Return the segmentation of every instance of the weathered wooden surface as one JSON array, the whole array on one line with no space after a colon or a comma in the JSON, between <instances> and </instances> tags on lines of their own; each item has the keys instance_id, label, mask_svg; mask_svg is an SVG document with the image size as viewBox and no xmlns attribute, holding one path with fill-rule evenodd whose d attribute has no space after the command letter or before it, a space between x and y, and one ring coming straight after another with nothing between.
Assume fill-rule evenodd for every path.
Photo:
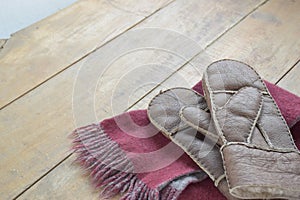
<instances>
[{"instance_id":1,"label":"weathered wooden surface","mask_svg":"<svg viewBox=\"0 0 300 200\"><path fill-rule=\"evenodd\" d=\"M211 47L208 54L213 58L231 58L241 60L255 67L262 76L262 77L271 82L274 83L281 77L299 60L300 50L300 42L299 38L300 28L300 17L299 13L300 5L300 1L271 0L254 13L247 18L240 24L239 28L232 29L227 35L219 39L217 44Z\"/></svg>"},{"instance_id":2,"label":"weathered wooden surface","mask_svg":"<svg viewBox=\"0 0 300 200\"><path fill-rule=\"evenodd\" d=\"M166 5L171 0L137 1L130 0L125 3L116 1L112 2L103 0L99 1L95 0L82 0L63 10L29 27L14 34L7 42L4 49L0 49L0 78L1 82L0 87L0 108L17 98L71 65L102 45L143 20L147 16Z\"/></svg>"},{"instance_id":3,"label":"weathered wooden surface","mask_svg":"<svg viewBox=\"0 0 300 200\"><path fill-rule=\"evenodd\" d=\"M300 63L298 60L298 62L283 78L279 81L278 85L283 88L299 96L300 96Z\"/></svg>"},{"instance_id":4,"label":"weathered wooden surface","mask_svg":"<svg viewBox=\"0 0 300 200\"><path fill-rule=\"evenodd\" d=\"M98 190L91 186L89 177L83 173L83 169L82 169L77 165L71 162L75 159L73 155L72 157L63 163L56 169L55 173L51 173L46 176L40 183L33 186L28 192L23 194L19 199L34 200L32 199L39 200L57 200L63 199L68 200L66 199L81 200L85 199L92 200L99 200L99 194L101 191L99 188ZM57 179L57 174L65 174L59 179ZM115 200L119 199L118 195L111 200ZM43 180L55 180L55 182L45 181Z\"/></svg>"},{"instance_id":5,"label":"weathered wooden surface","mask_svg":"<svg viewBox=\"0 0 300 200\"><path fill-rule=\"evenodd\" d=\"M202 50L196 42L190 42L189 34L192 30L200 35L207 34L213 40L258 5L262 1L253 1L252 5L248 3L242 4L239 12L232 12L237 9L233 7L231 12L220 20L219 15L225 12L219 7L207 11L207 6L193 16L186 17L189 9L193 9L197 1L191 1L187 4L182 0L169 5L173 7L163 9L148 20L142 23L136 30L138 34L133 31L122 35L102 47L92 54L33 90L16 101L1 110L0 117L2 122L0 129L4 133L1 146L4 150L1 171L2 178L0 182L6 192L0 194L5 198L13 197L23 190L29 187L34 181L53 167L64 158L69 147L69 142L66 137L76 126L81 126L93 122L122 111L122 100L128 98L127 93L132 85L136 85L136 81L139 83L149 77L153 77L149 81L155 80L155 84L166 78L166 74L175 69ZM208 21L216 25L207 32L206 26L208 22L204 23L200 21L197 27L188 25L191 23L183 23L176 29L186 36L176 44L173 39L180 34L173 34L176 28L178 20L188 22L209 16ZM120 78L126 73L135 79L129 81L125 79L124 87L127 91L118 91L114 100L117 109L111 111L111 100L113 96L110 92L114 89L114 84L118 83ZM169 23L174 31L159 31L167 27L164 23L160 28L160 18L156 16L169 17ZM92 96L98 80L101 86L97 86L95 96L102 101L94 103ZM144 70L131 71L137 67L145 65L151 66ZM174 13L171 17L164 9L176 10L178 14ZM171 53L166 53L164 49L175 51L181 50L175 56ZM144 50L131 52L128 50L138 48ZM230 1L223 1L223 6L229 5ZM161 38L156 38L157 29L160 33ZM147 50L149 45L154 45L154 49ZM157 27L154 31L144 27ZM167 69L159 70L168 63ZM144 95L144 91L139 91L140 95ZM158 67L151 67L153 62ZM90 106L96 104L95 110ZM15 147L12 152L9 147ZM134 36L127 36L132 32ZM93 117L96 111L97 118ZM23 159L14 159L18 156ZM213 0L210 5L213 6ZM79 77L83 76L83 80Z\"/></svg>"},{"instance_id":6,"label":"weathered wooden surface","mask_svg":"<svg viewBox=\"0 0 300 200\"><path fill-rule=\"evenodd\" d=\"M139 101L132 109L145 108L150 99L162 89L178 86L191 87L201 80L203 71L210 63L220 59L228 58L242 61L249 64L257 70L263 78L273 83L277 83L282 78L278 85L298 95L299 95L299 76L299 64L283 77L285 71L289 70L299 59L300 51L300 41L296 39L300 33L300 28L293 26L289 23L296 19L300 20L297 10L300 8L300 2L288 1L280 0L282 1L271 1L262 6L256 11L250 15L210 46L203 52L198 55L188 64L182 67L174 76L167 80L148 95ZM266 17L257 18L257 15L276 19L282 23L275 25L273 23L266 23ZM252 36L257 29L264 35L258 35ZM266 49L278 49L278 51L270 51ZM289 49L289 51L284 51L280 49ZM288 53L292 51L297 53L295 54ZM288 41L286 35L290 36ZM250 33L249 29L254 31ZM286 12L290 13L287 16Z\"/></svg>"},{"instance_id":7,"label":"weathered wooden surface","mask_svg":"<svg viewBox=\"0 0 300 200\"><path fill-rule=\"evenodd\" d=\"M76 69L50 79L54 80L61 79L54 85L43 84L35 88L39 83L45 81L48 77L58 73L93 50L145 18L141 13L136 13L139 9L139 3L143 4L142 8L144 15L149 15L165 5L169 1L152 1L128 2L124 5L127 10L121 9L115 5L111 5L108 1L90 1L81 1L64 10L13 35L6 43L4 48L0 50L0 75L1 84L0 107L30 89L35 89L12 104L2 109L0 115L1 122L0 127L3 139L0 145L3 152L1 156L1 178L0 183L2 187L0 198L5 199L13 198L33 183L42 175L56 165L58 161L65 157L68 146L68 142L62 145L62 141L67 140L66 136L74 127L72 113L72 94L73 80L76 75ZM130 7L135 12L128 12ZM64 132L61 127L67 128ZM58 121L52 121L55 117ZM52 153L47 150L53 149ZM45 118L40 116L49 116Z\"/></svg>"},{"instance_id":8,"label":"weathered wooden surface","mask_svg":"<svg viewBox=\"0 0 300 200\"><path fill-rule=\"evenodd\" d=\"M94 52L9 105L0 111L0 131L3 135L0 144L2 150L0 171L1 177L0 184L4 186L0 195L0 199L9 199L21 192L50 170L68 155L69 142L66 135L77 126L84 125L120 113L127 109L145 108L150 99L161 89L178 86L190 87L201 79L202 73L206 66L212 61L226 57L242 60L254 66L263 77L275 83L280 80L279 85L299 95L297 84L292 85L291 81L299 82L299 64L281 78L299 59L299 42L296 36L300 34L299 26L295 26L299 17L297 11L300 7L299 2L295 1L274 0L260 6L264 1L244 1L239 4L235 4L229 0L223 1L187 1L176 0L139 24L136 28L121 35ZM40 180L19 198L24 199L98 199L98 193L88 183L88 179L79 167L71 165L75 156L71 156ZM142 10L147 7L139 8L140 4L134 10ZM189 64L185 64L189 59L193 59ZM258 7L250 16L246 16ZM178 35L178 40L172 40Z\"/></svg>"}]
</instances>

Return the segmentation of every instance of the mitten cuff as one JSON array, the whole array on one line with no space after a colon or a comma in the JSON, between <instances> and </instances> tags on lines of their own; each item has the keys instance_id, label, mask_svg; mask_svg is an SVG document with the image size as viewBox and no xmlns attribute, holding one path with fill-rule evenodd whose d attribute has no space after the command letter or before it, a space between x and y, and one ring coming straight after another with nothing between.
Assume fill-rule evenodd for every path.
<instances>
[{"instance_id":1,"label":"mitten cuff","mask_svg":"<svg viewBox=\"0 0 300 200\"><path fill-rule=\"evenodd\" d=\"M224 166L229 187L229 190L231 194L239 198L246 199L264 199L277 198L300 199L300 153L293 151L285 152L270 150L266 150L240 143L225 144L221 149L221 150L224 161Z\"/></svg>"}]
</instances>

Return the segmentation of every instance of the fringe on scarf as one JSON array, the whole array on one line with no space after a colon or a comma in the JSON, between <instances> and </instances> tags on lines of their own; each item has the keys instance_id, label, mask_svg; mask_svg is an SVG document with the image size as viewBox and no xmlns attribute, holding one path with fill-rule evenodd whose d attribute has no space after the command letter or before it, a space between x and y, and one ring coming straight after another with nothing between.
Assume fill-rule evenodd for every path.
<instances>
[{"instance_id":1,"label":"fringe on scarf","mask_svg":"<svg viewBox=\"0 0 300 200\"><path fill-rule=\"evenodd\" d=\"M116 142L111 139L105 132L101 126L96 124L92 124L87 126L76 129L71 135L73 139L72 148L77 155L76 162L78 162L86 169L87 169L92 181L96 188L102 187L101 197L109 198L118 194L122 195L121 200L160 200L158 199L169 200L176 199L181 192L170 186L168 186L161 191L149 187L143 182L133 173L134 167L123 151Z\"/></svg>"},{"instance_id":2,"label":"fringe on scarf","mask_svg":"<svg viewBox=\"0 0 300 200\"><path fill-rule=\"evenodd\" d=\"M169 185L167 187L162 190L160 199L163 200L167 199L170 200L176 200L178 198L182 191L177 190Z\"/></svg>"}]
</instances>

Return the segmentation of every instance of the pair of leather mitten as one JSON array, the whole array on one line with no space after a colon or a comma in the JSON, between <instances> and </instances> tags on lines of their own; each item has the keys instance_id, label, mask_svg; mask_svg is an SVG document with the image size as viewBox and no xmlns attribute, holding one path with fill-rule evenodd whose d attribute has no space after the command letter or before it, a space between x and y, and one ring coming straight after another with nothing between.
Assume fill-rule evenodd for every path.
<instances>
[{"instance_id":1,"label":"pair of leather mitten","mask_svg":"<svg viewBox=\"0 0 300 200\"><path fill-rule=\"evenodd\" d=\"M300 199L300 155L293 141L288 127L271 95L259 75L249 66L241 62L230 60L221 60L210 65L203 74L203 85L205 98L191 90L180 88L171 89L156 96L150 103L148 110L148 114L150 121L175 143L179 145L209 176L222 193L229 199L272 199L277 198Z\"/></svg>"},{"instance_id":2,"label":"pair of leather mitten","mask_svg":"<svg viewBox=\"0 0 300 200\"><path fill-rule=\"evenodd\" d=\"M218 139L217 134L213 141L202 134L182 120L179 114L182 108L186 106L191 106L196 107L203 112L204 119L202 124L205 131L209 130L210 118L210 114L206 112L208 109L206 102L203 96L190 89L182 88L173 88L160 93L152 99L148 107L148 116L152 124L157 128L168 138L183 149L200 167L214 182L216 186L226 198L232 200L237 199L229 193L229 189L225 177L222 159L219 146L215 143ZM213 130L212 133L216 133Z\"/></svg>"}]
</instances>

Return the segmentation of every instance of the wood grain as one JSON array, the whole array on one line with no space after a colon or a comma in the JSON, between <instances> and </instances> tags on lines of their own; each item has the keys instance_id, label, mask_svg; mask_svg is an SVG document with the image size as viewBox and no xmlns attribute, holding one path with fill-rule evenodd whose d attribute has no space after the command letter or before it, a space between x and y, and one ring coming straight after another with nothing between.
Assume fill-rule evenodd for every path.
<instances>
[{"instance_id":1,"label":"wood grain","mask_svg":"<svg viewBox=\"0 0 300 200\"><path fill-rule=\"evenodd\" d=\"M298 63L282 78L278 83L279 86L299 96L300 96L300 63L298 60Z\"/></svg>"},{"instance_id":2,"label":"wood grain","mask_svg":"<svg viewBox=\"0 0 300 200\"><path fill-rule=\"evenodd\" d=\"M60 12L28 27L14 34L7 42L4 48L0 50L0 89L1 93L0 98L0 108L22 95L69 66L108 41L125 31L168 3L171 0L137 1L130 0L125 3L117 1L112 2L103 0L99 1L95 0L81 0Z\"/></svg>"},{"instance_id":3,"label":"wood grain","mask_svg":"<svg viewBox=\"0 0 300 200\"><path fill-rule=\"evenodd\" d=\"M112 115L117 115L161 82L167 77L173 73L195 55L205 49L207 45L213 41L229 29L242 18L263 1L258 1L246 2L240 5L234 3L230 0L225 1L211 1L204 3L204 1L176 1L160 12L147 19L137 27L140 31L149 28L157 29L156 35L154 30L151 34L146 31L142 31L138 38L128 40L126 46L132 46L132 43L136 44L142 40L149 40L148 43L152 44L154 48L149 48L145 49L142 44L143 50L134 51L120 57L109 66L99 77L95 94L94 102L97 119L101 120ZM100 52L96 57L105 59L108 55L101 57ZM86 108L80 110L83 112L87 110ZM188 13L194 13L192 16ZM90 77L93 75L84 75Z\"/></svg>"},{"instance_id":4,"label":"wood grain","mask_svg":"<svg viewBox=\"0 0 300 200\"><path fill-rule=\"evenodd\" d=\"M72 97L72 92L73 82L78 83L78 69L87 68L85 73L88 75L85 82L97 79L98 75L95 71L89 70L89 66L99 65L99 61L105 62L104 58L110 60L107 53L113 54L112 47L121 45L124 40L120 36L94 53L71 68L58 75L15 102L4 109L0 118L14 113L14 109L20 110L20 107L33 108L37 106L38 110L33 110L32 114L25 119L16 122L18 127L27 124L27 132L35 130L31 137L25 142L35 141L37 149L32 150L46 153L49 155L47 160L43 160L43 155L30 158L35 153L30 153L31 150L25 151L29 147L25 146L21 147L19 152L24 152L23 156L24 160L41 159L35 166L31 165L32 171L37 171L42 169L47 170L46 166L48 161L48 166L54 166L58 160L63 158L63 154L67 151L69 142L65 137L74 127L73 122L78 126L96 121L95 116L82 112L88 110L91 104L84 91L90 92L94 90L85 84L77 86L81 93ZM158 81L165 79L168 74L176 71L185 61L193 56L200 51L198 48L187 48L195 45L187 46L181 39L180 42L171 44L172 49L182 48L185 59L164 51L158 50L144 49L140 51L126 54L113 63L107 70L103 71L101 88L96 91L96 99L100 99L99 103L95 103L96 107L96 113L99 120L104 116L110 116L115 113L108 110L112 98L109 94L115 84L119 82L120 75L128 73L132 79L121 84L123 89L115 93L117 101L117 110L123 106L122 99L126 99L130 89L134 85L144 82L147 77L149 77L148 82L154 81L154 85L151 87L140 88L132 95L130 99L139 98L153 86L157 85ZM215 11L209 10L204 6L202 12L198 12L194 15L193 22L196 19L209 18L214 28L208 31L206 27L208 22L202 24L200 19L199 26L195 26L188 27L189 23L183 23L177 30L185 30L181 34L189 35L192 29L194 35L209 35L212 41L238 21L260 3L260 1L253 1L251 5L250 3L240 4L241 8L239 12L235 12L236 8L228 7L233 11L228 13L224 13L224 8L216 7ZM172 28L176 27L177 21L173 19L176 17L183 21L190 21L186 19L182 19L187 15L176 15L173 9L183 13L191 13L187 9L194 9L193 5L199 3L199 1L190 2L187 7L185 1L177 1L176 7L168 7L157 14L163 17L169 16L169 23ZM22 162L12 161L9 165L5 166L7 170L13 165L18 167L19 172L18 176L34 177L26 174L26 171L21 171L22 167ZM140 25L144 29L147 27L159 27L160 22L160 18L156 17L156 26L154 20L149 19ZM60 131L54 128L47 129L48 125L37 131L34 126L37 120L49 123L57 127ZM28 199L36 197L39 187L35 189L31 189L21 196ZM159 45L165 45L170 49L170 42L166 39L171 35L165 35L158 39ZM56 174L52 176L47 176L41 180L51 184L55 184L57 176L56 171L52 171ZM72 189L74 196L84 198L83 193L77 193L76 189ZM132 72L135 66L150 66L145 68ZM44 135L47 140L40 142L38 135ZM76 177L71 176L69 181L80 182ZM133 45L136 41L131 40L123 46ZM16 135L20 134L20 129L11 133L12 135ZM82 103L74 109L74 101ZM50 102L46 106L40 105L42 101ZM224 1L223 7L233 3ZM164 12L167 8L175 14L169 15L170 12ZM74 122L72 118L74 114L78 113ZM16 143L24 143L23 139L19 139ZM42 111L48 114L38 115ZM51 198L51 194L44 194L49 196L45 197ZM168 28L164 23L162 28ZM8 157L13 157L12 152ZM61 170L61 172L68 173L67 171ZM214 2L211 0L211 8ZM63 94L63 98L57 98ZM52 191L59 195L58 191ZM72 108L72 99L73 97L73 111ZM63 113L63 115L58 115L58 113ZM11 178L6 176L6 180ZM206 40L203 40L204 46ZM183 25L187 24L187 28ZM104 92L105 96L101 96ZM220 15L223 15L220 20ZM30 121L33 121L30 126Z\"/></svg>"},{"instance_id":5,"label":"wood grain","mask_svg":"<svg viewBox=\"0 0 300 200\"><path fill-rule=\"evenodd\" d=\"M133 108L145 108L148 102L147 98L148 99L152 98L151 94L156 94L159 89L177 86L190 86L197 82L201 77L202 72L207 64L212 61L212 60L208 53L206 52L201 54L189 64L186 65L162 84L163 86L159 87L154 91L145 97L143 99L144 104L138 104ZM35 197L36 194L41 194L42 197L46 196L41 193L45 189L39 184L45 185L50 182L50 183L54 183L62 178L66 172L63 167L64 166L59 166L58 168L51 172L52 176L47 176L39 183L22 196L22 198L28 198ZM263 50L268 47L263 46L268 44L267 43L259 40L258 39L256 42L262 45L260 47L257 43L259 49L261 49L261 52L257 52L262 55L260 60L256 61L256 63L264 62L264 55L269 53ZM79 178L75 176L70 176L68 182L69 183L73 183L75 182L79 185L73 186L76 188L80 186L86 180L83 178ZM242 28L240 29L240 25L242 27L247 26L248 23L252 24L254 22L245 21L233 29L237 29L243 30L246 32L240 31L240 34L245 34L248 32ZM272 61L270 65L275 64L282 59L280 52L274 55ZM245 52L241 52L237 51L236 54L238 54L237 57L243 59L243 54L247 54ZM264 27L267 34L272 34L272 28L268 28L268 26ZM82 195L76 193L75 198L79 197L86 198L87 192ZM274 36L273 39L283 37L282 32ZM280 74L274 76L274 80L276 81L280 79ZM56 195L51 193L46 195L49 198L54 195ZM259 22L254 23L259 27L261 26ZM255 68L259 71L261 70L259 66ZM266 7L262 7L259 11L264 10ZM64 191L59 192L59 194L63 195ZM275 44L276 42L270 41L271 44ZM65 198L71 198L70 196L66 195ZM69 190L68 185L65 189ZM218 45L218 40L215 44ZM293 51L297 49L290 49ZM92 194L91 199L94 198ZM291 45L288 42L287 45ZM271 6L267 4L266 6ZM141 56L143 54L138 54ZM248 62L246 59L244 61ZM201 59L201 63L199 62ZM236 31L239 32L239 30ZM263 38L260 39L263 40ZM74 170L77 171L77 169Z\"/></svg>"},{"instance_id":6,"label":"wood grain","mask_svg":"<svg viewBox=\"0 0 300 200\"><path fill-rule=\"evenodd\" d=\"M211 60L216 60L222 58L228 58L240 60L245 62L256 68L263 78L270 82L275 83L281 77L298 61L300 53L300 42L299 38L300 32L300 17L299 13L300 5L300 1L287 0L274 0L267 3L258 10L245 19L240 25L230 31L215 44L207 49L207 53L211 58ZM201 63L201 56L200 58L198 63Z\"/></svg>"},{"instance_id":7,"label":"wood grain","mask_svg":"<svg viewBox=\"0 0 300 200\"><path fill-rule=\"evenodd\" d=\"M188 64L187 64L181 69L161 84L152 92L141 99L138 104L135 104L131 109L145 108L152 97L157 94L159 90L179 86L190 87L201 79L202 73L206 66L215 59L220 59L223 57L216 58L211 56L209 52L212 49L216 50L216 46L222 49L218 41L208 48L207 52L203 52ZM261 50L254 53L251 50L250 46L248 54L256 56L257 60L253 61L246 57L248 51L240 51L236 50L235 55L235 59L240 59L253 65L265 77L271 77L274 83L281 78L282 74L273 74L272 76L268 76L269 72L264 71L263 67L266 62L264 56L268 56L270 52L264 50L268 48L276 48L268 44L276 45L276 39L281 40L285 37L284 35L290 31L293 35L297 34L297 30L291 28L291 26L282 26L282 28L287 30L275 34L269 42L265 42L263 37L255 41L252 45ZM252 19L253 16L249 16L250 20L248 18L235 27L232 31L241 35L239 38L229 30L229 35L231 35L231 40L236 39L243 43L243 35L247 35L248 31L244 28L250 25L255 29L263 28L267 36L274 33L272 24L269 26L263 26L265 20L253 22ZM281 14L283 13L277 13L277 9L281 6L290 12L291 5L287 5L286 9L282 0L280 5L276 2L272 2L256 12L268 13L268 10L273 10L271 6L274 6L273 14L285 23L289 23L289 18L285 18ZM273 56L267 66L274 66L279 62L278 68L289 68L282 61L284 55L289 57L285 59L291 59L289 67L293 66L295 55L290 56L278 50ZM287 74L287 79L291 79L291 82L295 81L294 88L298 88L298 86L296 78L300 76L297 72L299 68L299 63L292 71ZM61 179L62 175L54 169L52 177L47 177L40 183L55 182ZM281 44L284 49L288 48L292 51L297 50L297 45L292 45L291 41ZM44 190L38 186L33 191L26 194L30 197L37 192ZM79 185L85 180L72 177L69 182L77 181ZM280 86L284 85L283 83L285 79L284 77L279 83ZM291 14L292 19L295 15L295 10ZM286 87L286 89L293 90L293 87ZM225 49L226 45L220 40L224 46ZM295 38L291 38L292 42ZM227 54L231 56L231 52ZM249 45L248 43L243 45ZM273 71L273 68L269 69ZM138 97L138 95L132 97ZM221 55L226 55L225 53Z\"/></svg>"},{"instance_id":8,"label":"wood grain","mask_svg":"<svg viewBox=\"0 0 300 200\"><path fill-rule=\"evenodd\" d=\"M213 62L220 59L229 58L239 60L249 64L257 70L262 77L271 82L275 83L281 79L284 72L290 69L299 59L300 47L300 42L296 39L300 33L300 28L294 25L298 23L294 19L300 19L297 13L300 6L300 2L292 1L270 1L261 7L228 32L222 37L198 55L189 63L185 65L174 75L155 88L151 93L136 101L135 105L130 110L146 108L149 101L161 90L173 87L191 87L201 80L203 72L208 65ZM299 95L299 87L298 80L300 76L299 72L299 62L278 84L286 89ZM274 25L273 20L267 23L265 19L275 19L281 23ZM256 35L252 36L257 29L264 35ZM269 51L266 49L278 49L278 51ZM252 32L249 31L249 27L251 27ZM290 51L283 51L288 48ZM295 54L288 52L297 52ZM256 16L264 16L259 18ZM289 34L289 38L285 37Z\"/></svg>"},{"instance_id":9,"label":"wood grain","mask_svg":"<svg viewBox=\"0 0 300 200\"><path fill-rule=\"evenodd\" d=\"M208 7L213 9L207 10L207 1L183 1L179 0L160 11L144 22L135 31L144 30L148 27L163 29L168 29L167 23L175 31L187 36L185 40L168 40L173 34L147 36L147 31L138 37L128 40L128 35L124 34L108 43L87 57L30 92L1 110L0 114L2 139L0 145L2 150L1 159L1 178L0 183L3 187L3 191L0 195L1 199L11 198L28 187L43 174L53 167L66 156L69 146L67 135L76 127L99 120L106 116L110 116L116 113L109 110L112 97L116 105L116 111L121 112L122 105L125 109L127 104L122 104L123 100L127 98L128 91L135 85L139 85L149 77L148 82L155 80L153 87L138 88L130 97L130 99L138 99L156 85L158 81L163 80L182 65L186 60L190 59L199 52L198 42L204 45L210 41L193 38L197 44L188 42L192 36L208 35L211 42L224 32L263 1L249 1L232 6L234 0L218 1L209 1ZM142 51L137 48L121 56L118 52L129 48L148 41L144 38L154 38L154 49L143 46ZM130 78L125 78L121 85L121 89L112 96L110 94L116 84L120 83L120 76L128 74ZM57 174L53 176L47 176L42 179L55 185ZM31 189L21 196L32 200L35 190ZM187 15L198 4L205 5L193 15ZM74 196L85 198L82 193L72 188ZM135 72L135 66L156 66L147 68L143 71L140 67ZM159 20L169 18L169 22L161 25ZM55 191L49 191L44 198L51 198L51 192L59 194ZM165 48L175 50L175 55L165 50ZM184 55L176 55L176 48ZM93 96L97 97L100 101L93 102ZM109 62L109 68L102 63ZM80 82L80 75L86 78ZM186 22L178 26L178 21ZM207 24L213 24L209 30ZM214 8L214 4L220 5ZM204 19L205 23L198 19ZM169 12L164 11L170 8Z\"/></svg>"},{"instance_id":10,"label":"wood grain","mask_svg":"<svg viewBox=\"0 0 300 200\"><path fill-rule=\"evenodd\" d=\"M69 8L26 29L16 34L6 43L5 48L1 50L1 87L2 97L10 97L9 92L13 91L13 84L17 84L15 88L19 89L19 82L15 79L19 76L26 77L25 83L23 82L20 86L31 84L32 79L40 79L44 73L52 72L56 72L54 65L58 67L66 67L68 64L68 59L63 54L81 57L93 48L100 40L102 44L108 39L112 37L111 30L116 29L116 33L132 25L130 22L145 18L112 6L105 1L80 1ZM66 135L74 128L72 116L72 96L73 78L76 77L76 71L73 70L60 77L60 81L58 81L56 86L52 86L48 89L43 85L26 96L25 101L26 106L21 105L23 101L4 108L1 112L1 122L0 129L5 131L0 133L5 138L1 144L1 149L5 152L1 156L1 172L6 178L1 178L2 191L0 197L2 199L12 198L29 186L40 176L54 166L57 161L65 156L69 145L65 144L57 148L57 141L61 141L66 140ZM152 1L153 4L145 2L144 8L152 12L160 7L164 1ZM5 86L4 82L8 84L7 78L11 78L14 80L9 88ZM62 93L55 89L60 88L64 91L69 91L69 94L63 95L59 97ZM50 45L51 41L55 41L58 39L62 40L60 44ZM48 51L45 52L45 48L52 48L54 57L51 56ZM56 122L52 123L51 119L55 118L60 119L61 124ZM60 100L51 105L51 99L60 98ZM47 115L48 121L40 120L42 115ZM86 36L87 41L84 42L78 38ZM63 127L67 127L68 131L58 131ZM49 65L43 69L39 66L43 64ZM45 149L54 149L53 154ZM51 131L59 133L51 136ZM24 122L29 126L22 128ZM77 17L77 13L81 13L81 18ZM56 36L60 38L52 38L52 33ZM102 12L95 12L101 7ZM63 41L64 36L69 40ZM134 3L137 9L139 4ZM130 9L130 3L126 6ZM59 102L65 104L59 106ZM98 19L102 23L97 23ZM38 27L38 32L34 30ZM81 31L81 27L86 28ZM39 69L41 73L35 71ZM69 76L69 80L64 76ZM59 109L60 106L65 109ZM81 47L78 43L82 43ZM45 142L49 144L41 144ZM49 161L49 165L45 164ZM105 19L101 20L103 16ZM54 81L57 80L55 76Z\"/></svg>"},{"instance_id":11,"label":"wood grain","mask_svg":"<svg viewBox=\"0 0 300 200\"><path fill-rule=\"evenodd\" d=\"M91 186L89 178L86 174L84 174L82 169L77 165L71 162L75 159L73 155L72 157L62 164L57 169L57 173L61 174L65 174L61 179L54 182L46 182L44 181L39 184L30 188L36 192L30 195L26 194L22 195L19 199L28 200L33 200L31 199L40 200L56 200L60 199L69 200L67 199L80 200L84 199L93 200L98 200L102 198L99 198L100 188L98 190ZM48 176L49 179L55 179L57 174L50 173ZM111 199L116 200L121 197L117 196Z\"/></svg>"}]
</instances>

